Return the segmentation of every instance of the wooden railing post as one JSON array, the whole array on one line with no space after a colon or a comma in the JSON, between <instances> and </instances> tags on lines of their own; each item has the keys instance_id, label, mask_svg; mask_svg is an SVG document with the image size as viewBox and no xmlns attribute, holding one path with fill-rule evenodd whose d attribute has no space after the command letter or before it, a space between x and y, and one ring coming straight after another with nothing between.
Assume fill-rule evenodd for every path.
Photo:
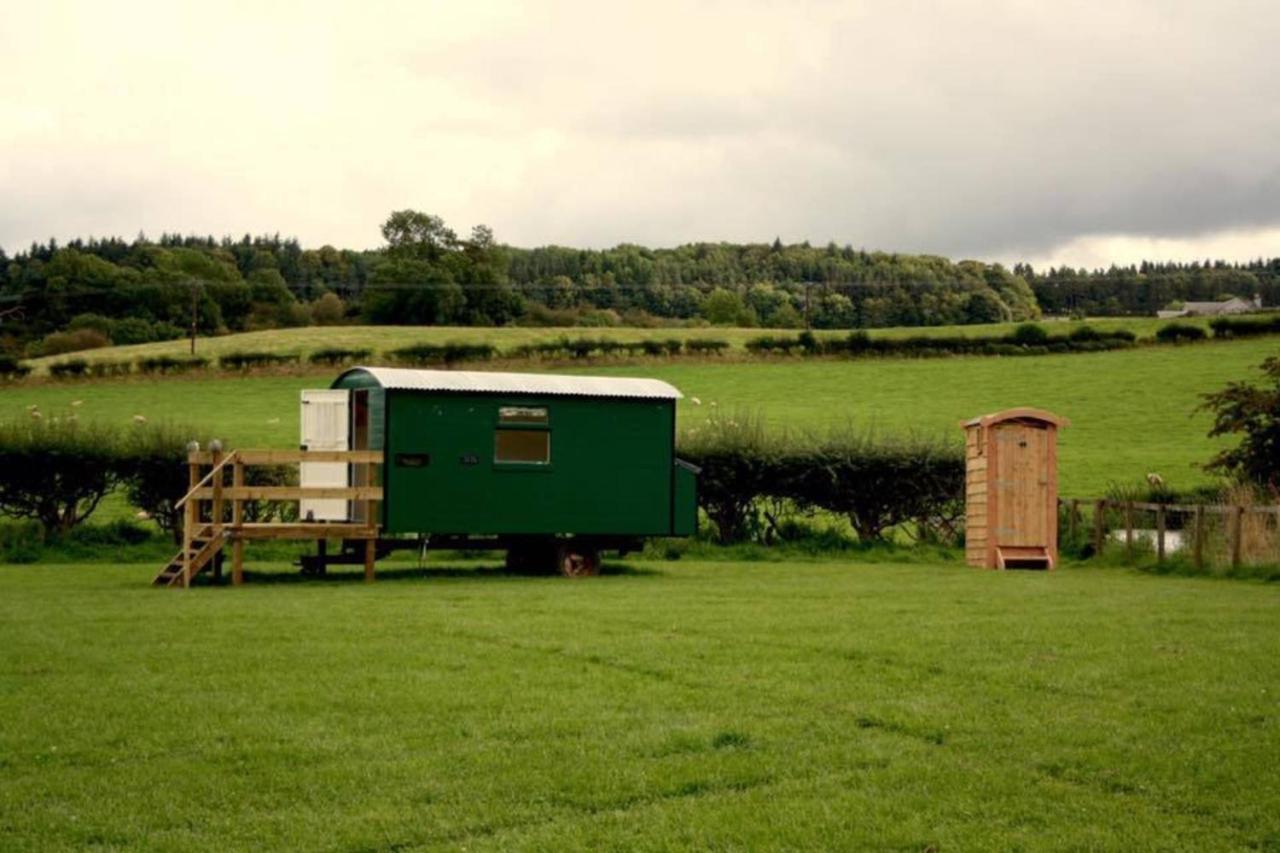
<instances>
[{"instance_id":1,"label":"wooden railing post","mask_svg":"<svg viewBox=\"0 0 1280 853\"><path fill-rule=\"evenodd\" d=\"M238 498L232 498L232 517L233 533L232 552L233 556L232 577L232 584L237 585L243 584L243 559L244 541L241 535L243 522L244 510L243 500ZM245 475L243 462L238 457L233 464L233 488L240 488L244 486Z\"/></svg>"},{"instance_id":2,"label":"wooden railing post","mask_svg":"<svg viewBox=\"0 0 1280 853\"><path fill-rule=\"evenodd\" d=\"M1160 505L1156 512L1157 536L1157 562L1161 564L1165 561L1166 545L1166 511L1164 506Z\"/></svg>"},{"instance_id":3,"label":"wooden railing post","mask_svg":"<svg viewBox=\"0 0 1280 853\"><path fill-rule=\"evenodd\" d=\"M215 541L221 538L223 533L224 505L222 492L225 479L225 471L220 467L223 461L223 451L221 441L213 440L210 444L212 466L215 473L212 482L212 506L211 517L212 535ZM215 581L221 581L222 573L220 552L213 557L213 575Z\"/></svg>"},{"instance_id":4,"label":"wooden railing post","mask_svg":"<svg viewBox=\"0 0 1280 853\"><path fill-rule=\"evenodd\" d=\"M375 570L376 548L377 540L373 538L365 539L364 566L364 578L366 582L373 582L375 579Z\"/></svg>"},{"instance_id":5,"label":"wooden railing post","mask_svg":"<svg viewBox=\"0 0 1280 853\"><path fill-rule=\"evenodd\" d=\"M1132 559L1134 539L1133 501L1126 501L1124 507L1125 529L1125 537L1126 559Z\"/></svg>"},{"instance_id":6,"label":"wooden railing post","mask_svg":"<svg viewBox=\"0 0 1280 853\"><path fill-rule=\"evenodd\" d=\"M192 550L196 523L199 521L198 500L194 499L187 501L184 507L183 554L183 588L189 588L191 579ZM188 446L189 489L194 489L199 483L201 479L200 471L201 467L197 456L199 447L197 443L193 442Z\"/></svg>"},{"instance_id":7,"label":"wooden railing post","mask_svg":"<svg viewBox=\"0 0 1280 853\"><path fill-rule=\"evenodd\" d=\"M1231 506L1229 510L1230 515L1229 532L1231 568L1236 569L1240 567L1242 555L1242 523L1244 511L1244 506Z\"/></svg>"},{"instance_id":8,"label":"wooden railing post","mask_svg":"<svg viewBox=\"0 0 1280 853\"><path fill-rule=\"evenodd\" d=\"M1105 517L1106 501L1102 499L1095 500L1094 517L1094 547L1095 557L1102 554L1105 542Z\"/></svg>"},{"instance_id":9,"label":"wooden railing post","mask_svg":"<svg viewBox=\"0 0 1280 853\"><path fill-rule=\"evenodd\" d=\"M1204 520L1205 516L1204 505L1196 505L1195 510L1193 540L1193 560L1194 564L1197 569L1203 569Z\"/></svg>"},{"instance_id":10,"label":"wooden railing post","mask_svg":"<svg viewBox=\"0 0 1280 853\"><path fill-rule=\"evenodd\" d=\"M1074 498L1069 501L1068 518L1068 541L1074 543L1077 530L1079 507L1079 500Z\"/></svg>"}]
</instances>

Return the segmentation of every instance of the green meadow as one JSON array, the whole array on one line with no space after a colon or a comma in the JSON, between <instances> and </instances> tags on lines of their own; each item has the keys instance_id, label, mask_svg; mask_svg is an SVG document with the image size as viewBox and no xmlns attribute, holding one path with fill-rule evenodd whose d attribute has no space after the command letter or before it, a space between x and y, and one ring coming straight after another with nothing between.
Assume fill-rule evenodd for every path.
<instances>
[{"instance_id":1,"label":"green meadow","mask_svg":"<svg viewBox=\"0 0 1280 853\"><path fill-rule=\"evenodd\" d=\"M388 568L372 587L348 574L317 582L259 571L241 588L200 588L187 593L149 588L153 566L7 566L0 570L0 849L39 850L91 847L200 850L331 849L1274 849L1280 842L1280 715L1280 589L1244 582L1161 578L1122 571L1070 568L1052 573L993 573L951 565L627 563L592 581L514 577L478 564Z\"/></svg>"},{"instance_id":2,"label":"green meadow","mask_svg":"<svg viewBox=\"0 0 1280 853\"><path fill-rule=\"evenodd\" d=\"M584 337L624 341L651 339L715 339L727 341L733 350L740 350L747 340L763 335L795 336L800 330L708 327L668 327L646 328L622 327L574 327L570 328L514 327L332 326L258 331L198 339L198 355L213 358L232 352L266 351L306 354L325 348L369 348L379 352L415 344L488 343L502 350L529 343ZM105 348L31 360L38 373L52 363L80 357L89 361L128 360L162 355L180 357L189 355L189 341L181 340ZM922 327L899 327L869 330L870 337L963 336L1004 335L1017 327L1015 323ZM1169 321L1143 317L1126 318L1095 318L1086 324L1101 331L1128 329L1141 338L1148 338ZM1040 325L1054 334L1065 333L1087 323L1045 320ZM816 330L819 338L847 337L848 330ZM1177 322L1208 328L1206 318L1188 318Z\"/></svg>"},{"instance_id":3,"label":"green meadow","mask_svg":"<svg viewBox=\"0 0 1280 853\"><path fill-rule=\"evenodd\" d=\"M669 380L687 396L678 409L683 427L695 429L711 410L760 412L775 429L820 430L851 423L890 435L907 431L959 442L959 421L1008 406L1031 405L1054 410L1073 422L1061 435L1061 489L1067 496L1090 497L1102 493L1111 482L1135 482L1155 472L1179 489L1205 483L1209 477L1199 468L1221 444L1206 438L1210 416L1197 410L1202 394L1233 380L1252 378L1263 358L1278 351L1273 338L1179 346L1151 346L1113 352L1022 357L965 357L932 359L828 360L653 359L618 365L598 364L559 368L564 372L649 376ZM37 404L46 415L70 411L73 401L79 417L128 422L137 414L152 420L175 420L195 426L202 438L221 437L233 446L293 446L298 438L298 391L326 385L336 370L298 374L237 376L213 373L161 379L135 378L89 382L37 382L0 387L0 416L22 416L27 406Z\"/></svg>"}]
</instances>

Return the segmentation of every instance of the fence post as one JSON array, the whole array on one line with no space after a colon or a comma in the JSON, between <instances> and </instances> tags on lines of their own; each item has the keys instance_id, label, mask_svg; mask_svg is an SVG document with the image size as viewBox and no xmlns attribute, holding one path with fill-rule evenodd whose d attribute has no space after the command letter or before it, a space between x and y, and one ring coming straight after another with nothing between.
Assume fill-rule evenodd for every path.
<instances>
[{"instance_id":1,"label":"fence post","mask_svg":"<svg viewBox=\"0 0 1280 853\"><path fill-rule=\"evenodd\" d=\"M232 585L239 585L243 583L243 561L244 541L241 535L244 511L243 499L237 497L232 499L232 518L233 532L232 553L233 557L232 576ZM245 484L245 474L244 465L238 456L233 463L233 487L237 489L242 488Z\"/></svg>"},{"instance_id":2,"label":"fence post","mask_svg":"<svg viewBox=\"0 0 1280 853\"><path fill-rule=\"evenodd\" d=\"M1193 539L1193 559L1195 567L1199 570L1203 568L1204 519L1205 513L1203 505L1197 505L1195 509L1195 513Z\"/></svg>"},{"instance_id":3,"label":"fence post","mask_svg":"<svg viewBox=\"0 0 1280 853\"><path fill-rule=\"evenodd\" d=\"M192 495L187 501L184 510L183 557L183 588L189 588L191 579L191 562L194 534L194 529L199 521L199 499ZM194 489L198 484L201 478L200 472L201 468L197 457L198 445L194 445L195 449L189 444L188 451L189 491Z\"/></svg>"},{"instance_id":4,"label":"fence post","mask_svg":"<svg viewBox=\"0 0 1280 853\"><path fill-rule=\"evenodd\" d=\"M223 532L224 505L222 491L225 480L225 470L216 470L211 483L213 492L211 521L212 525L212 535L215 541L220 540ZM215 469L223 460L222 446L220 441L215 440L210 443L211 461ZM213 575L215 582L222 580L221 551L213 557Z\"/></svg>"},{"instance_id":5,"label":"fence post","mask_svg":"<svg viewBox=\"0 0 1280 853\"><path fill-rule=\"evenodd\" d=\"M1105 516L1106 501L1102 499L1095 500L1094 519L1094 550L1095 556L1101 555L1103 551L1105 535Z\"/></svg>"},{"instance_id":6,"label":"fence post","mask_svg":"<svg viewBox=\"0 0 1280 853\"><path fill-rule=\"evenodd\" d=\"M1166 511L1164 505L1162 504L1158 506L1156 513L1157 535L1157 560L1160 565L1165 561L1166 546Z\"/></svg>"},{"instance_id":7,"label":"fence post","mask_svg":"<svg viewBox=\"0 0 1280 853\"><path fill-rule=\"evenodd\" d=\"M1229 528L1231 568L1236 569L1241 565L1242 545L1242 522L1244 510L1244 506L1234 506L1229 509L1231 515Z\"/></svg>"},{"instance_id":8,"label":"fence post","mask_svg":"<svg viewBox=\"0 0 1280 853\"><path fill-rule=\"evenodd\" d=\"M1133 501L1126 501L1124 509L1125 525L1125 537L1126 559L1132 559L1134 535L1133 508Z\"/></svg>"},{"instance_id":9,"label":"fence post","mask_svg":"<svg viewBox=\"0 0 1280 853\"><path fill-rule=\"evenodd\" d=\"M1074 542L1076 534L1077 528L1078 505L1079 503L1078 499L1072 498L1069 503L1068 514L1068 541Z\"/></svg>"}]
</instances>

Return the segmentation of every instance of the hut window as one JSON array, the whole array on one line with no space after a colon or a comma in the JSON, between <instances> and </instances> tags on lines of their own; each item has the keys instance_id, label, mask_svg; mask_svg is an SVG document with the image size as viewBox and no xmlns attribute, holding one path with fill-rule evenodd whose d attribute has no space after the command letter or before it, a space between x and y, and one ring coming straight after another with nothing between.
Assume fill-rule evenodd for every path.
<instances>
[{"instance_id":1,"label":"hut window","mask_svg":"<svg viewBox=\"0 0 1280 853\"><path fill-rule=\"evenodd\" d=\"M495 433L495 449L494 462L499 463L507 463L541 465L550 464L550 432L546 430L528 429L508 429L498 428Z\"/></svg>"},{"instance_id":2,"label":"hut window","mask_svg":"<svg viewBox=\"0 0 1280 853\"><path fill-rule=\"evenodd\" d=\"M540 407L500 407L499 412L499 424L506 424L537 425L542 426L548 425L548 409Z\"/></svg>"}]
</instances>

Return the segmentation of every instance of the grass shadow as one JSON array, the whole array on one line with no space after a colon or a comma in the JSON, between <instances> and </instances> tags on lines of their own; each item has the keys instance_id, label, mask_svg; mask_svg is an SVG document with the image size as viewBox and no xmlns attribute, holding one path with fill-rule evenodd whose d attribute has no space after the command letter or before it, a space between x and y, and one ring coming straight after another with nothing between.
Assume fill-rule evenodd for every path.
<instances>
[{"instance_id":1,"label":"grass shadow","mask_svg":"<svg viewBox=\"0 0 1280 853\"><path fill-rule=\"evenodd\" d=\"M479 565L395 566L377 569L376 581L421 581L482 582L559 579L558 575L512 571L500 565ZM325 584L364 583L364 576L362 567L341 566L332 569L324 575L304 575L297 571L255 571L246 569L244 576L246 584L270 585ZM601 569L601 578L626 577L659 577L665 573L657 569L637 567L623 563L604 563ZM229 585L229 578L224 575L222 585Z\"/></svg>"}]
</instances>

